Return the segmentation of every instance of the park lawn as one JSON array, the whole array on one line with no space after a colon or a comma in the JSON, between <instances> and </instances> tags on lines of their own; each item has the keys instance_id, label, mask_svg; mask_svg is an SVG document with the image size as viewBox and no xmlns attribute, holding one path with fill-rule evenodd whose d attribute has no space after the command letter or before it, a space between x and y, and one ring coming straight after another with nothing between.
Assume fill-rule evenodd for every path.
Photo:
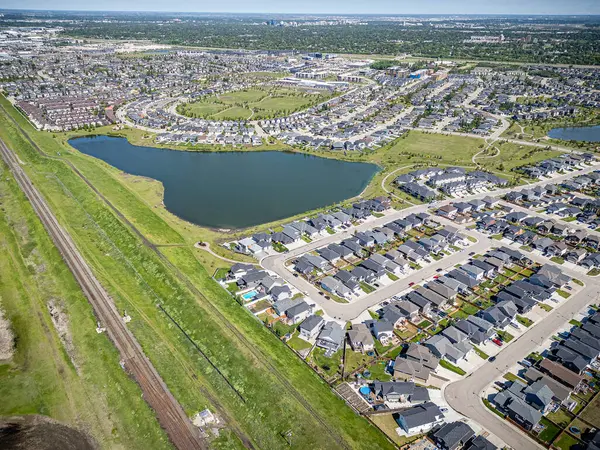
<instances>
[{"instance_id":1,"label":"park lawn","mask_svg":"<svg viewBox=\"0 0 600 450\"><path fill-rule=\"evenodd\" d=\"M189 414L213 404L203 396L208 391L214 401L218 401L227 423L235 420L242 431L259 447L278 447L283 444L279 429L291 429L302 447L332 447L341 439L356 447L390 448L386 440L363 419L356 417L302 361L223 291L200 264L195 253L187 247L171 247L158 250L146 246L71 169L59 160L52 160L39 156L1 112L0 136L16 151L36 185L47 198L61 223L73 236L84 256L91 264L120 309L126 309L133 319L130 328L174 395ZM156 307L157 301L184 328L197 346L209 350L212 363L219 367L222 376L212 370L196 349ZM43 133L35 132L25 121L22 125L35 140L44 140L44 147L48 152L57 144L63 153L66 149ZM242 391L249 402L241 404L233 388L226 384L225 379ZM137 205L122 208L126 217ZM307 410L300 398L310 403L313 412ZM289 411L289 415L280 415L281 410Z\"/></svg>"},{"instance_id":2,"label":"park lawn","mask_svg":"<svg viewBox=\"0 0 600 450\"><path fill-rule=\"evenodd\" d=\"M492 146L499 149L500 153L497 157L479 159L478 162L488 169L503 172L508 172L515 168L536 163L546 159L554 158L562 154L563 152L552 150L544 150L543 148L517 144L509 142L503 143L497 142Z\"/></svg>"},{"instance_id":3,"label":"park lawn","mask_svg":"<svg viewBox=\"0 0 600 450\"><path fill-rule=\"evenodd\" d=\"M179 110L181 114L191 117L195 117L206 118L213 115L218 113L230 107L223 104L214 103L198 102L196 103L190 103L180 106Z\"/></svg>"},{"instance_id":4,"label":"park lawn","mask_svg":"<svg viewBox=\"0 0 600 450\"><path fill-rule=\"evenodd\" d=\"M544 426L544 429L538 434L538 438L542 441L549 444L557 437L561 430L558 426L554 424L544 417L543 416L539 423Z\"/></svg>"},{"instance_id":5,"label":"park lawn","mask_svg":"<svg viewBox=\"0 0 600 450\"><path fill-rule=\"evenodd\" d=\"M310 106L320 99L320 96L316 95L311 97L284 96L270 97L265 97L260 101L249 105L253 108L268 112L275 111L292 111L305 108Z\"/></svg>"},{"instance_id":6,"label":"park lawn","mask_svg":"<svg viewBox=\"0 0 600 450\"><path fill-rule=\"evenodd\" d=\"M249 89L247 90L243 90L230 92L218 95L218 100L225 103L232 104L249 103L258 101L264 98L269 94L265 90L261 89Z\"/></svg>"},{"instance_id":7,"label":"park lawn","mask_svg":"<svg viewBox=\"0 0 600 450\"><path fill-rule=\"evenodd\" d=\"M153 412L143 400L139 387L119 366L119 354L106 335L95 332L96 321L91 307L33 210L4 165L0 162L0 247L2 251L0 263L0 305L14 335L16 345L13 357L0 363L0 416L39 414L50 417L72 427L82 430L93 438L102 448L171 448L168 438L160 427ZM52 321L48 307L50 300L54 303L59 315L66 325L66 334L61 337Z\"/></svg>"},{"instance_id":8,"label":"park lawn","mask_svg":"<svg viewBox=\"0 0 600 450\"><path fill-rule=\"evenodd\" d=\"M233 106L210 116L211 119L216 120L247 120L251 117L253 113L250 109L243 107Z\"/></svg>"}]
</instances>

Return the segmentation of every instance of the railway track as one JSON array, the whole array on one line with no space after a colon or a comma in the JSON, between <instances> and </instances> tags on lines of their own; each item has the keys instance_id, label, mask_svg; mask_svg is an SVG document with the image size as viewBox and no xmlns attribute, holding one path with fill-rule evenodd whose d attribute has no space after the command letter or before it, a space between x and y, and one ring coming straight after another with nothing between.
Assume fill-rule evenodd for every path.
<instances>
[{"instance_id":1,"label":"railway track","mask_svg":"<svg viewBox=\"0 0 600 450\"><path fill-rule=\"evenodd\" d=\"M23 171L14 153L0 139L0 154L11 171L21 189L25 194L92 306L97 317L106 329L110 338L120 353L124 368L130 373L140 386L145 400L155 412L158 420L173 444L180 450L208 449L208 443L200 436L200 432L191 422L180 405L173 396L151 363L146 357L138 342L127 328L108 293L101 285L80 253L70 236L60 225L41 194L33 185L27 174Z\"/></svg>"},{"instance_id":2,"label":"railway track","mask_svg":"<svg viewBox=\"0 0 600 450\"><path fill-rule=\"evenodd\" d=\"M192 282L189 278L164 255L157 246L148 239L113 203L96 188L74 164L70 161L47 154L32 139L29 135L4 107L0 104L0 109L15 125L37 153L48 158L59 160L68 165L74 172L113 212L124 223L138 236L142 243L153 251L160 259L189 290L197 298L220 319L222 324L235 336L280 383L285 390L300 403L303 407L326 431L329 436L342 448L347 450L350 448L348 444L338 431L331 427L280 371L270 362L268 357L251 342L223 314L212 301L208 300ZM242 442L249 442L248 438L240 435Z\"/></svg>"}]
</instances>

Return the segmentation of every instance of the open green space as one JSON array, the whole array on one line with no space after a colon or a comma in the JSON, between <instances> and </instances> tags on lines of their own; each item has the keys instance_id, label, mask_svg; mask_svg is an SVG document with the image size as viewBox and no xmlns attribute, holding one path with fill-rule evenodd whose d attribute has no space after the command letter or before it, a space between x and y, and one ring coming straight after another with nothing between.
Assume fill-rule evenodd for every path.
<instances>
[{"instance_id":1,"label":"open green space","mask_svg":"<svg viewBox=\"0 0 600 450\"><path fill-rule=\"evenodd\" d=\"M177 110L180 114L192 117L219 120L247 120L251 118L255 120L266 119L285 116L325 101L332 96L319 93L310 93L299 90L279 88L265 86L257 87L215 95L208 96L194 102L178 104Z\"/></svg>"},{"instance_id":2,"label":"open green space","mask_svg":"<svg viewBox=\"0 0 600 450\"><path fill-rule=\"evenodd\" d=\"M171 448L168 439L158 424L153 413L143 399L139 387L120 367L118 353L106 335L96 333L96 322L90 305L28 202L4 164L0 163L0 307L14 335L15 351L11 359L0 361L0 416L39 414L50 417L64 424L78 429L94 439L101 448Z\"/></svg>"},{"instance_id":3,"label":"open green space","mask_svg":"<svg viewBox=\"0 0 600 450\"><path fill-rule=\"evenodd\" d=\"M254 317L232 299L211 277L217 263L190 246L155 248L146 244L142 237L153 236L163 240L170 235L177 243L186 242L194 233L185 234L185 225L175 229L156 208L149 206L138 192L122 182L114 171L77 154L46 133L36 132L22 119L15 117L32 138L49 154L60 157L52 159L40 155L6 116L0 112L0 136L16 152L24 164L24 169L49 202L62 226L70 232L78 247L114 300L119 310L126 310L131 317L130 328L174 395L189 415L206 407L219 407L226 423L237 426L223 430L223 436L231 436L230 441L222 446L229 448L239 446L242 438L249 439L256 448L280 448L286 444L280 430L292 430L296 446L304 448L330 448L340 446L340 441L353 448L389 448L390 444L381 433L364 419L357 416L330 390L329 386ZM158 302L186 332L194 345L156 307ZM95 192L66 163L72 161L99 191ZM118 216L98 194L106 196L123 216Z\"/></svg>"}]
</instances>

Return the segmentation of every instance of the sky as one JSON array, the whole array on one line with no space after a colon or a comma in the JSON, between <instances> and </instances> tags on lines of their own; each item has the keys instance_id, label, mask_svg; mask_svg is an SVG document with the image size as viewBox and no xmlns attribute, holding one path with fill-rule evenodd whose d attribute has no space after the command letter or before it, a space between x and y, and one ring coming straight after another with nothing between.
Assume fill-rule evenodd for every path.
<instances>
[{"instance_id":1,"label":"sky","mask_svg":"<svg viewBox=\"0 0 600 450\"><path fill-rule=\"evenodd\" d=\"M8 9L33 9L115 11L157 11L182 12L285 13L309 13L370 14L548 14L569 15L600 14L600 0L221 0L217 1L195 0L96 0L92 2L83 2L79 0L1 0L0 7Z\"/></svg>"}]
</instances>

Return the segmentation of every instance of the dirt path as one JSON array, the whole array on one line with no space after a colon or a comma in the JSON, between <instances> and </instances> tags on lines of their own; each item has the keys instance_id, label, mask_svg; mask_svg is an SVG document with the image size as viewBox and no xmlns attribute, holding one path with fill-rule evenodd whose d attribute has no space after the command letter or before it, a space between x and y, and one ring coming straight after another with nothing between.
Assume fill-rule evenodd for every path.
<instances>
[{"instance_id":1,"label":"dirt path","mask_svg":"<svg viewBox=\"0 0 600 450\"><path fill-rule=\"evenodd\" d=\"M235 264L240 263L249 264L248 262L230 259L217 254L211 249L210 248L210 244L207 242L203 242L204 245L200 245L199 241L198 243L194 244L194 247L207 252L213 256L224 261Z\"/></svg>"}]
</instances>

